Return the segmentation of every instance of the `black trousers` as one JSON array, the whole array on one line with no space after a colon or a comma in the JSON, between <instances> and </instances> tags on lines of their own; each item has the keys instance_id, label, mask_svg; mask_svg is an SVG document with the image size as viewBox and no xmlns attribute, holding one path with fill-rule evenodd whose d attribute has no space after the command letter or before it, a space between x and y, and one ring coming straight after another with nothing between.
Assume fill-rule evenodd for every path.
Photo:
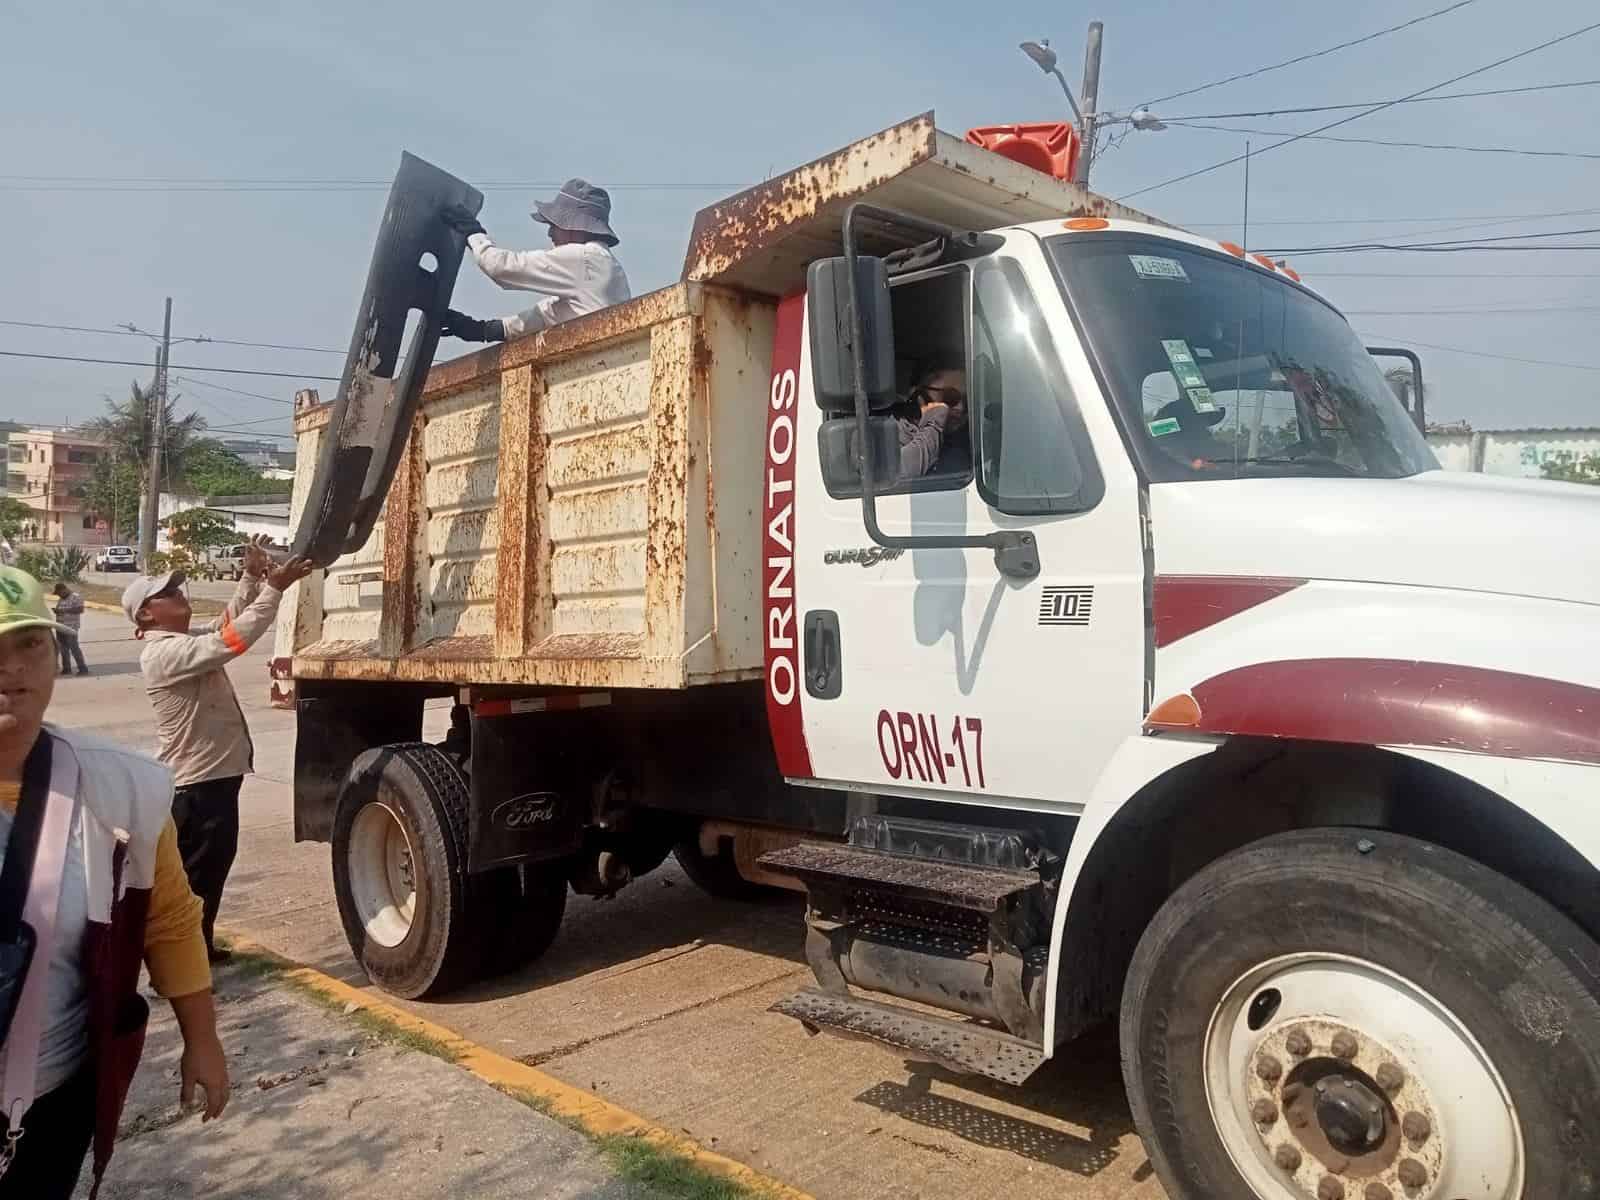
<instances>
[{"instance_id":1,"label":"black trousers","mask_svg":"<svg viewBox=\"0 0 1600 1200\"><path fill-rule=\"evenodd\" d=\"M70 1200L93 1136L95 1117L95 1073L87 1063L66 1083L36 1099L23 1120L23 1136L18 1140L16 1157L0 1182L0 1200ZM0 1130L9 1124L0 1115Z\"/></svg>"},{"instance_id":2,"label":"black trousers","mask_svg":"<svg viewBox=\"0 0 1600 1200\"><path fill-rule=\"evenodd\" d=\"M232 776L180 787L175 791L172 811L177 831L178 845L191 889L201 899L203 906L203 932L208 951L214 948L214 929L226 880L236 855L239 830L238 799L243 776Z\"/></svg>"},{"instance_id":3,"label":"black trousers","mask_svg":"<svg viewBox=\"0 0 1600 1200\"><path fill-rule=\"evenodd\" d=\"M60 662L60 673L69 673L72 668L71 660L75 659L77 670L81 673L87 673L87 667L81 647L79 634L75 632L57 631L56 635Z\"/></svg>"}]
</instances>

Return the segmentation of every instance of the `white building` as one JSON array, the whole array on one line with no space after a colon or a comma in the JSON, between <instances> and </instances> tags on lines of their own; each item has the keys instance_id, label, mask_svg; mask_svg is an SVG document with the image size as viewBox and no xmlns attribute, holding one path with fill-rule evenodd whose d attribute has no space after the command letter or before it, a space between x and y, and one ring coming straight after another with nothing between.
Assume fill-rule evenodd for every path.
<instances>
[{"instance_id":1,"label":"white building","mask_svg":"<svg viewBox=\"0 0 1600 1200\"><path fill-rule=\"evenodd\" d=\"M1460 431L1429 431L1427 440L1444 469L1538 479L1543 478L1542 465L1547 462L1575 461L1600 452L1600 427L1579 427Z\"/></svg>"},{"instance_id":2,"label":"white building","mask_svg":"<svg viewBox=\"0 0 1600 1200\"><path fill-rule=\"evenodd\" d=\"M286 546L290 538L288 497L247 496L241 497L205 497L183 496L163 492L161 496L159 509L161 524L158 530L158 550L170 550L169 518L181 512L203 507L222 516L239 532L240 540L265 533L275 545Z\"/></svg>"}]
</instances>

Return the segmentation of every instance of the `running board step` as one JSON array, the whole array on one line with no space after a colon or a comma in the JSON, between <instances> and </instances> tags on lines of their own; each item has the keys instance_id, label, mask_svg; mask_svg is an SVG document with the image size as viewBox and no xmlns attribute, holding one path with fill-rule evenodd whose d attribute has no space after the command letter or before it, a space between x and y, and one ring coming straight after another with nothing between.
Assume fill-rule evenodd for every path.
<instances>
[{"instance_id":1,"label":"running board step","mask_svg":"<svg viewBox=\"0 0 1600 1200\"><path fill-rule=\"evenodd\" d=\"M777 873L793 875L808 885L850 885L893 892L903 896L989 914L998 912L1007 899L1039 885L1038 874L905 856L832 844L806 843L762 855L758 865Z\"/></svg>"},{"instance_id":2,"label":"running board step","mask_svg":"<svg viewBox=\"0 0 1600 1200\"><path fill-rule=\"evenodd\" d=\"M810 1033L825 1032L875 1042L908 1052L914 1059L934 1062L960 1073L981 1075L1004 1083L1022 1085L1048 1057L1038 1046L986 1026L923 1014L905 1008L807 988L771 1006L770 1010L799 1020Z\"/></svg>"}]
</instances>

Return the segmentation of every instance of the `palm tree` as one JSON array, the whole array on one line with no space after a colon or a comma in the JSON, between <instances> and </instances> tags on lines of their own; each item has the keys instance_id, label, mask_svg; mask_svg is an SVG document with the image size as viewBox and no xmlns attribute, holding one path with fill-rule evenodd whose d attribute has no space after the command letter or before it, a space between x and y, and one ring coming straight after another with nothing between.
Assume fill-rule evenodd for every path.
<instances>
[{"instance_id":1,"label":"palm tree","mask_svg":"<svg viewBox=\"0 0 1600 1200\"><path fill-rule=\"evenodd\" d=\"M154 387L144 388L135 380L128 400L119 403L106 396L106 414L87 423L84 428L104 441L118 457L137 464L142 487L147 474L150 446L150 422ZM206 426L204 418L192 412L180 417L176 413L176 396L167 401L163 414L162 463L163 483L170 488L184 483L189 459L205 440L202 436Z\"/></svg>"}]
</instances>

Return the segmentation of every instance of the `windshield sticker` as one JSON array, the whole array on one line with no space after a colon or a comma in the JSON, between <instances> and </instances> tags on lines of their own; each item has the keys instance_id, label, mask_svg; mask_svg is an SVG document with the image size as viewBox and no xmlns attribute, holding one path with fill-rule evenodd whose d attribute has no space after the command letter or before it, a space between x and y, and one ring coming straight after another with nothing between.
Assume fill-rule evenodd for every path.
<instances>
[{"instance_id":1,"label":"windshield sticker","mask_svg":"<svg viewBox=\"0 0 1600 1200\"><path fill-rule=\"evenodd\" d=\"M1186 342L1180 339L1162 341L1163 347L1174 373L1183 388L1190 390L1206 388L1207 382Z\"/></svg>"},{"instance_id":2,"label":"windshield sticker","mask_svg":"<svg viewBox=\"0 0 1600 1200\"><path fill-rule=\"evenodd\" d=\"M1218 407L1214 401L1212 391L1207 387L1203 385L1196 387L1188 387L1187 392L1192 405L1196 412L1204 414L1216 412Z\"/></svg>"},{"instance_id":3,"label":"windshield sticker","mask_svg":"<svg viewBox=\"0 0 1600 1200\"><path fill-rule=\"evenodd\" d=\"M1179 421L1175 418L1165 418L1148 422L1149 433L1154 437L1160 437L1179 432L1181 428Z\"/></svg>"},{"instance_id":4,"label":"windshield sticker","mask_svg":"<svg viewBox=\"0 0 1600 1200\"><path fill-rule=\"evenodd\" d=\"M1180 261L1165 257L1130 254L1128 258L1138 276L1142 278L1175 280L1188 283L1189 279Z\"/></svg>"},{"instance_id":5,"label":"windshield sticker","mask_svg":"<svg viewBox=\"0 0 1600 1200\"><path fill-rule=\"evenodd\" d=\"M1214 355L1211 349L1204 347L1193 347L1194 355L1199 359L1213 359Z\"/></svg>"}]
</instances>

